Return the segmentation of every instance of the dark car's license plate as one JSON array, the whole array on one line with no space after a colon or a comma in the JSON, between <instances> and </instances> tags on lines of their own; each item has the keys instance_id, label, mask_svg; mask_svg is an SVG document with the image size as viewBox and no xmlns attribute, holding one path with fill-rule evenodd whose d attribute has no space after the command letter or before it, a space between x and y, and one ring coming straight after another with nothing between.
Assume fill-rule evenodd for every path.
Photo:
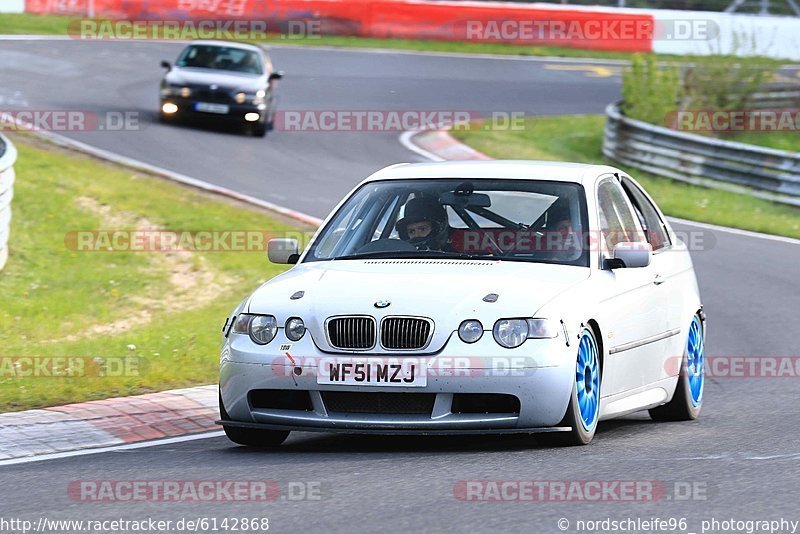
<instances>
[{"instance_id":1,"label":"dark car's license plate","mask_svg":"<svg viewBox=\"0 0 800 534\"><path fill-rule=\"evenodd\" d=\"M197 111L210 113L223 114L227 114L229 111L229 106L224 104L209 103L203 102L197 102L195 105L195 110Z\"/></svg>"}]
</instances>

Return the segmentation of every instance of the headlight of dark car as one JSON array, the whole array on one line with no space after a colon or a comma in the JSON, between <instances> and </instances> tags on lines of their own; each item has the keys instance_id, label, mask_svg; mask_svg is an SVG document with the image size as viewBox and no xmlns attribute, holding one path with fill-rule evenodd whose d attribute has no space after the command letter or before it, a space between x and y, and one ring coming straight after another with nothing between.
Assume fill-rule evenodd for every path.
<instances>
[{"instance_id":1,"label":"headlight of dark car","mask_svg":"<svg viewBox=\"0 0 800 534\"><path fill-rule=\"evenodd\" d=\"M260 105L264 103L266 94L266 91L262 89L254 93L242 91L238 92L234 95L234 99L237 104L243 104L247 102L253 105Z\"/></svg>"},{"instance_id":2,"label":"headlight of dark car","mask_svg":"<svg viewBox=\"0 0 800 534\"><path fill-rule=\"evenodd\" d=\"M162 85L161 90L161 97L170 97L179 96L187 98L192 94L191 88L185 86L172 84L168 84L166 85Z\"/></svg>"}]
</instances>

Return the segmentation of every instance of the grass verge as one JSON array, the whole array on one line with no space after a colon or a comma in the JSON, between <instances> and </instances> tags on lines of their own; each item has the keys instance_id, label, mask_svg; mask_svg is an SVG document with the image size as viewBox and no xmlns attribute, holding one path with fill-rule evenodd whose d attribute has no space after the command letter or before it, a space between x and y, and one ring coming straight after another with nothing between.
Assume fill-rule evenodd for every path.
<instances>
[{"instance_id":1,"label":"grass verge","mask_svg":"<svg viewBox=\"0 0 800 534\"><path fill-rule=\"evenodd\" d=\"M695 186L633 170L632 174L648 191L667 215L703 222L791 237L800 238L800 209L732 192ZM600 115L577 115L573 116L541 117L527 119L522 129L511 131L490 130L478 128L451 132L453 136L478 150L498 159L528 159L570 161L615 164L604 157L601 150L605 117Z\"/></svg>"},{"instance_id":2,"label":"grass verge","mask_svg":"<svg viewBox=\"0 0 800 534\"><path fill-rule=\"evenodd\" d=\"M217 380L220 331L227 315L254 287L283 270L268 262L263 251L193 252L79 252L67 235L74 231L164 229L186 231L244 230L278 234L298 229L251 207L60 149L27 135L18 134L12 137L19 151L8 264L0 274L0 412L212 383ZM19 376L32 371L21 357L72 357L68 364L76 376L68 376L64 368L58 376Z\"/></svg>"}]
</instances>

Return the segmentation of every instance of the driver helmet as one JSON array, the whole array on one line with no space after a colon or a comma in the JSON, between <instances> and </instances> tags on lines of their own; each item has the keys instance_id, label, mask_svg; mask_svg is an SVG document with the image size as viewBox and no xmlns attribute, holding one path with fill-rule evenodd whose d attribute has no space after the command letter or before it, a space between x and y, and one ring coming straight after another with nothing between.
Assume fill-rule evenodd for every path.
<instances>
[{"instance_id":1,"label":"driver helmet","mask_svg":"<svg viewBox=\"0 0 800 534\"><path fill-rule=\"evenodd\" d=\"M396 227L401 238L411 243L421 250L428 249L440 249L446 244L449 237L449 229L447 213L445 209L435 198L427 196L418 196L406 202L403 218L397 221ZM432 231L426 236L409 239L408 226L420 222L430 222Z\"/></svg>"}]
</instances>

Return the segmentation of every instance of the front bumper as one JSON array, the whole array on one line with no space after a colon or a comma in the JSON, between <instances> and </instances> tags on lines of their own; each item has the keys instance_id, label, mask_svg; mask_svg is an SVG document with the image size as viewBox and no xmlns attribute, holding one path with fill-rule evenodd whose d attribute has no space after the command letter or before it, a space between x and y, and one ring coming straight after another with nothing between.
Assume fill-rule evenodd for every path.
<instances>
[{"instance_id":1,"label":"front bumper","mask_svg":"<svg viewBox=\"0 0 800 534\"><path fill-rule=\"evenodd\" d=\"M268 112L266 104L254 105L250 103L239 104L231 102L217 103L228 107L227 113L219 113L203 111L198 111L195 105L203 101L190 98L188 99L177 97L171 97L167 98L162 98L160 102L159 110L163 109L164 104L169 103L174 104L179 109L175 112L165 116L180 118L195 118L216 119L246 122L255 122L245 120L246 113L258 113L261 120L266 116Z\"/></svg>"},{"instance_id":2,"label":"front bumper","mask_svg":"<svg viewBox=\"0 0 800 534\"><path fill-rule=\"evenodd\" d=\"M234 421L216 420L216 424L224 427L260 430L294 431L359 434L392 435L422 435L426 436L435 435L503 434L521 434L540 433L563 432L570 431L572 427L505 428L478 429L460 428L433 428L419 429L403 427L396 427L384 428L371 426L367 427L332 427L328 428L303 426L248 423Z\"/></svg>"},{"instance_id":3,"label":"front bumper","mask_svg":"<svg viewBox=\"0 0 800 534\"><path fill-rule=\"evenodd\" d=\"M285 354L277 352L281 342L276 339L269 355L245 336L232 334L223 347L220 377L220 396L228 417L221 424L231 426L295 430L425 434L432 433L456 433L533 432L567 430L558 426L565 414L574 385L575 355L561 337L551 340L529 340L516 350L501 349L490 337L468 346L454 336L438 354L424 356L428 363L428 379L425 387L401 387L317 384L318 361L327 357L350 357L355 355L321 353L307 338L292 346L293 365ZM278 395L302 397L301 406L266 406L253 400L263 389ZM502 402L482 413L473 407L464 411L465 400L493 398L514 398L518 401L513 409L506 409L508 403ZM413 413L406 413L402 408L395 410L371 410L371 402L376 399L388 399L387 405L414 405ZM336 394L355 393L365 400L363 406L351 405L343 407L341 402L332 402ZM420 356L396 353L397 358ZM418 407L429 401L429 409Z\"/></svg>"}]
</instances>

